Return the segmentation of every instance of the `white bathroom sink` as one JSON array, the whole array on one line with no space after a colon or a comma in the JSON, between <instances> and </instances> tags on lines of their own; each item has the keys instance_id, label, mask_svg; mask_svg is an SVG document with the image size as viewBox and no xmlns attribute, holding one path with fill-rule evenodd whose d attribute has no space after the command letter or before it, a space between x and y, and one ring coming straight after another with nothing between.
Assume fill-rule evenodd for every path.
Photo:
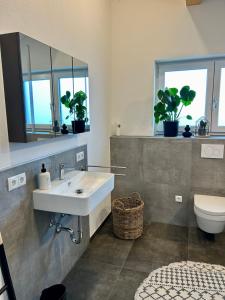
<instances>
[{"instance_id":1,"label":"white bathroom sink","mask_svg":"<svg viewBox=\"0 0 225 300\"><path fill-rule=\"evenodd\" d=\"M53 180L50 190L40 190L38 189L33 191L33 199L34 209L39 210L45 211L62 213L74 215L84 216L89 215L92 210L110 194L114 187L114 175L110 173L95 172L83 171L72 171L74 172L67 173L64 180ZM80 190L80 194L78 190Z\"/></svg>"}]
</instances>

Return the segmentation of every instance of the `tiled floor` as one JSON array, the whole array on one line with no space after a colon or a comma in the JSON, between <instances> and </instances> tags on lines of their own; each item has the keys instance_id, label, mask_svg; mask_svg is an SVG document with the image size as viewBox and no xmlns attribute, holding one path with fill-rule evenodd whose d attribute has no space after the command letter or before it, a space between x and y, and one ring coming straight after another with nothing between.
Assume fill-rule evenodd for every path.
<instances>
[{"instance_id":1,"label":"tiled floor","mask_svg":"<svg viewBox=\"0 0 225 300\"><path fill-rule=\"evenodd\" d=\"M66 278L64 282L68 291L68 300L129 300L134 299L134 295L137 288L143 280L153 270L158 268L163 265L167 265L172 262L178 262L184 260L190 260L225 265L225 234L218 235L215 239L207 236L198 229L181 227L173 225L154 223L145 227L143 236L135 241L126 241L118 239L113 235L111 218L109 218L91 241L87 250Z\"/></svg>"}]
</instances>

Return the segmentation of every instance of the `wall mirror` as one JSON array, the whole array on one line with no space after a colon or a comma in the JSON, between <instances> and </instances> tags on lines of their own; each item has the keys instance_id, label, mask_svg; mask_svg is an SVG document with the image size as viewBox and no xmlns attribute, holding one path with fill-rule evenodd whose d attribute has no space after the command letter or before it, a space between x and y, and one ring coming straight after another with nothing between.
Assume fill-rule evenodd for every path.
<instances>
[{"instance_id":1,"label":"wall mirror","mask_svg":"<svg viewBox=\"0 0 225 300\"><path fill-rule=\"evenodd\" d=\"M0 34L0 39L4 85L6 106L6 110L9 138L9 142L25 142L38 141L59 136L84 132L90 130L89 103L89 90L88 67L86 63L25 35L20 33ZM83 123L83 127L79 128L79 123Z\"/></svg>"}]
</instances>

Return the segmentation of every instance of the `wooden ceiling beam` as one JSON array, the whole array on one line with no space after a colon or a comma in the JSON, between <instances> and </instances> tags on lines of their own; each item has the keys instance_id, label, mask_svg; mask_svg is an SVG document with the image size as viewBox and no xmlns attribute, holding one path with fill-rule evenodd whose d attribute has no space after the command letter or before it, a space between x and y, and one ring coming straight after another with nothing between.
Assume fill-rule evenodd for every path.
<instances>
[{"instance_id":1,"label":"wooden ceiling beam","mask_svg":"<svg viewBox=\"0 0 225 300\"><path fill-rule=\"evenodd\" d=\"M197 5L201 4L202 0L186 0L186 6Z\"/></svg>"}]
</instances>

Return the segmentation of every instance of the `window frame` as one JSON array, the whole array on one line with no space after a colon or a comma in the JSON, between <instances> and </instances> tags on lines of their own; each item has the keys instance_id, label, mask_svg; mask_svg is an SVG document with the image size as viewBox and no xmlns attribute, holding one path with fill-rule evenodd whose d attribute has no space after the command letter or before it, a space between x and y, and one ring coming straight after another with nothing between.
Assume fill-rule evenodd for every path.
<instances>
[{"instance_id":1,"label":"window frame","mask_svg":"<svg viewBox=\"0 0 225 300\"><path fill-rule=\"evenodd\" d=\"M225 126L218 126L219 112L220 101L220 97L221 77L221 69L224 68L225 70L225 58L221 59L219 59L215 60L214 82L214 91L212 99L213 102L211 116L212 114L211 130L216 134L221 134L225 135Z\"/></svg>"},{"instance_id":2,"label":"window frame","mask_svg":"<svg viewBox=\"0 0 225 300\"><path fill-rule=\"evenodd\" d=\"M221 130L217 129L219 128L216 124L217 120L215 117L215 113L217 113L217 119L218 117L218 112L219 111L215 112L215 98L216 80L218 85L218 79L216 79L215 73L217 63L222 62L224 63L223 66L225 67L225 58L218 57L214 58L202 58L177 60L165 61L155 61L155 74L154 105L158 102L157 95L157 91L162 88L164 89L165 76L165 72L174 71L197 70L203 69L207 69L206 99L205 116L209 121L211 125L211 129L210 133L213 135L225 135L225 126ZM162 122L158 125L154 123L154 131L155 135L159 135L163 134ZM183 132L183 126L179 126L179 133ZM194 130L194 126L191 126L191 129ZM216 89L219 91L219 88Z\"/></svg>"}]
</instances>

